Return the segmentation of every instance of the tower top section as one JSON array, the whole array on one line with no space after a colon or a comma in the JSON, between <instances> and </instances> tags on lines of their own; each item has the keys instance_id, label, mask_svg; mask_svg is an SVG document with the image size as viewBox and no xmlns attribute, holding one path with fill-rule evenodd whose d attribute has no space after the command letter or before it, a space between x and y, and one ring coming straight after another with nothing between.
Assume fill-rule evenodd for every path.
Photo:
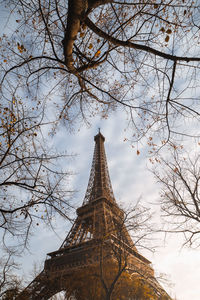
<instances>
[{"instance_id":1,"label":"tower top section","mask_svg":"<svg viewBox=\"0 0 200 300\"><path fill-rule=\"evenodd\" d=\"M99 133L94 137L95 145L93 158L91 170L88 184L83 204L84 205L97 199L102 198L106 198L108 201L115 202L115 200L113 192L110 178L108 169L107 162L104 145L105 138L101 133L99 129Z\"/></svg>"},{"instance_id":2,"label":"tower top section","mask_svg":"<svg viewBox=\"0 0 200 300\"><path fill-rule=\"evenodd\" d=\"M95 143L96 141L97 143L98 139L102 139L103 141L104 142L105 142L105 138L101 133L99 128L99 132L94 138Z\"/></svg>"}]
</instances>

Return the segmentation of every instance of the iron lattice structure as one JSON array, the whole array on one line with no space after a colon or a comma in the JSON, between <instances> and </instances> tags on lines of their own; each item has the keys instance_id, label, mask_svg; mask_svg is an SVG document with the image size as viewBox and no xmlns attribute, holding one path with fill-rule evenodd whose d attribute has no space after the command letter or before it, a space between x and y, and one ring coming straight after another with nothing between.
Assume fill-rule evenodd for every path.
<instances>
[{"instance_id":1,"label":"iron lattice structure","mask_svg":"<svg viewBox=\"0 0 200 300\"><path fill-rule=\"evenodd\" d=\"M104 145L105 137L100 133L94 138L95 142L94 154L93 157L92 166L89 179L88 185L83 203L83 205L87 204L87 203L91 202L100 197L105 197L111 201L111 202L115 202L114 194L113 191L110 178L108 169L107 162Z\"/></svg>"},{"instance_id":2,"label":"iron lattice structure","mask_svg":"<svg viewBox=\"0 0 200 300\"><path fill-rule=\"evenodd\" d=\"M99 250L102 246L102 240L106 241L104 246L107 252L106 256L110 261L114 259L112 255L107 255L111 248L118 252L122 249L126 256L128 268L137 276L143 276L150 285L154 287L158 295L157 299L162 295L166 295L167 299L171 299L162 288L156 280L154 276L154 272L149 261L138 252L128 232L124 223L124 213L118 206L115 200L112 188L108 170L104 145L105 137L100 133L94 137L95 147L91 171L88 185L82 207L77 208L77 217L72 227L60 248L56 251L49 253L44 265L44 269L27 287L20 295L18 300L28 299L31 300L46 300L60 291L66 289L66 283L69 279L71 275L85 268L87 269L99 264L100 261Z\"/></svg>"}]
</instances>

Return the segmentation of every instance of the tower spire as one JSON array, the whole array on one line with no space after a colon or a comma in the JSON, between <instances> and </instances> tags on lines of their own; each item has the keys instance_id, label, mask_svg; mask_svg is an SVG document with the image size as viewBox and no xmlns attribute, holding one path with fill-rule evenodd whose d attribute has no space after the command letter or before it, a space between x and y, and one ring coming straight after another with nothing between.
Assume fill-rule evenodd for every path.
<instances>
[{"instance_id":1,"label":"tower spire","mask_svg":"<svg viewBox=\"0 0 200 300\"><path fill-rule=\"evenodd\" d=\"M95 145L93 158L91 170L88 184L83 204L84 205L101 197L103 197L112 202L115 202L115 200L112 187L108 169L107 162L104 145L105 138L101 133L99 127L99 133L94 137Z\"/></svg>"}]
</instances>

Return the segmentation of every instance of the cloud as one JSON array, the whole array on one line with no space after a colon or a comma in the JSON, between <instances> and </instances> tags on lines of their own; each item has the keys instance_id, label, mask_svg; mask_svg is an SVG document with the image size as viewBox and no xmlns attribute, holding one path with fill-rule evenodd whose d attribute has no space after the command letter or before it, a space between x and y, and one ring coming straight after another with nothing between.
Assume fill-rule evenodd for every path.
<instances>
[{"instance_id":1,"label":"cloud","mask_svg":"<svg viewBox=\"0 0 200 300\"><path fill-rule=\"evenodd\" d=\"M124 130L125 126L125 117L122 113L117 113L107 120L101 121L98 117L94 120L93 125L89 128L83 127L71 134L62 127L57 133L52 143L61 151L67 150L68 153L75 153L78 155L71 161L63 161L76 175L72 178L73 187L77 192L74 200L78 206L82 204L87 186L91 167L94 147L94 136L98 131L98 127L101 127L101 133L106 137L105 144L106 152L109 170L115 197L118 203L136 202L141 195L142 197L142 204L151 206L156 210L160 209L154 204L159 196L159 188L156 184L151 174L147 169L147 161L145 157L145 146L140 148L140 155L136 155L136 149L131 147L129 143L123 141L126 134ZM169 291L172 296L176 296L178 300L199 300L200 290L199 284L200 263L198 257L198 251L193 251L186 249L180 251L182 240L180 236L174 235L166 238L165 246L161 247L153 254L145 254L152 262L157 273L166 273L170 281L174 284L172 287L166 286L166 290ZM31 255L29 252L22 260L22 268L27 275L31 271L34 260L44 261L47 253L58 249L66 236L71 225L67 222L60 220L56 221L59 238L49 229L41 227L41 230L35 234L30 243ZM160 236L159 243L161 243L164 237Z\"/></svg>"}]
</instances>

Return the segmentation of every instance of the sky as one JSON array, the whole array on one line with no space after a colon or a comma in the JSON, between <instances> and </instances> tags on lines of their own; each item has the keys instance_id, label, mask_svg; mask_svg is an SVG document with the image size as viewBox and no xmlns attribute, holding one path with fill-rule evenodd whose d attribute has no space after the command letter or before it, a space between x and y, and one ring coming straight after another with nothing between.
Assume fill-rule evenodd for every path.
<instances>
[{"instance_id":1,"label":"sky","mask_svg":"<svg viewBox=\"0 0 200 300\"><path fill-rule=\"evenodd\" d=\"M125 116L121 113L115 113L107 120L94 120L90 128L83 127L75 129L73 133L68 133L66 129L62 128L54 138L53 143L58 146L58 150L66 150L70 153L75 153L77 154L72 163L70 163L69 168L76 173L73 177L72 182L74 188L77 192L74 199L77 206L82 205L89 177L93 154L94 146L94 135L96 135L100 126L102 134L106 137L105 146L109 171L116 201L124 205L131 203L136 203L139 198L141 198L141 204L150 206L157 216L155 221L159 222L158 213L160 207L156 204L159 198L159 187L155 181L152 174L148 169L148 160L146 157L146 147L140 148L140 155L136 155L136 149L132 148L130 144L124 141L125 133L124 129L125 125ZM166 279L160 281L163 286L170 295L177 300L199 300L200 291L199 280L200 269L199 250L194 250L182 247L183 240L178 234L166 237L163 235L158 236L159 242L155 242L155 245L161 245L153 253L146 251L141 251L152 263L157 276ZM56 223L56 234L49 229L45 228L41 228L30 240L30 251L25 254L21 260L22 265L21 270L24 278L30 278L30 274L34 263L38 264L43 264L47 253L58 249L66 236L71 224L67 222L62 222L59 219ZM161 223L156 224L159 227Z\"/></svg>"},{"instance_id":2,"label":"sky","mask_svg":"<svg viewBox=\"0 0 200 300\"><path fill-rule=\"evenodd\" d=\"M148 160L146 157L147 150L145 146L140 148L140 155L136 155L136 148L132 148L130 144L123 141L127 134L124 130L126 127L126 117L123 113L118 111L112 114L107 120L93 119L90 127L82 126L80 128L76 127L72 133L68 132L65 128L61 128L52 139L51 143L60 151L67 150L68 153L78 154L71 162L67 161L62 162L75 173L72 179L73 188L78 192L75 195L74 201L79 207L82 203L87 186L91 166L94 147L94 135L96 135L99 127L106 139L105 144L108 165L114 193L117 202L122 204L135 203L141 196L141 203L152 207L156 212L156 221L159 221L158 212L160 207L156 204L159 198L159 187L156 183L151 172L148 171ZM143 254L152 262L155 271L158 276L164 274L168 284L161 282L169 294L177 300L200 300L200 287L199 283L200 277L200 249L194 250L181 247L183 242L182 237L178 235L167 236L164 240L164 234L158 237L160 246L153 253L145 251ZM71 226L67 221L65 222L59 219L55 221L56 229L56 233L47 228L42 227L30 238L30 251L26 251L19 261L21 264L19 272L25 279L30 280L34 263L38 264L43 264L47 253L58 249L66 236ZM0 18L6 12L0 11Z\"/></svg>"}]
</instances>

